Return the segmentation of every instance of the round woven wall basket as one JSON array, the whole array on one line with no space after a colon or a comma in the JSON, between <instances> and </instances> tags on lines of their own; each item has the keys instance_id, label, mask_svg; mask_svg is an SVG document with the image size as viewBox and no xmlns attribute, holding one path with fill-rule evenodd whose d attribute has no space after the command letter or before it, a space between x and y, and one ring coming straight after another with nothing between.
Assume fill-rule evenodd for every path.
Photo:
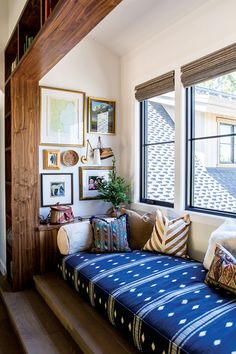
<instances>
[{"instance_id":1,"label":"round woven wall basket","mask_svg":"<svg viewBox=\"0 0 236 354\"><path fill-rule=\"evenodd\" d=\"M79 160L79 156L77 152L73 150L67 150L69 151L65 151L62 155L62 162L64 165L69 167L74 166L77 164Z\"/></svg>"}]
</instances>

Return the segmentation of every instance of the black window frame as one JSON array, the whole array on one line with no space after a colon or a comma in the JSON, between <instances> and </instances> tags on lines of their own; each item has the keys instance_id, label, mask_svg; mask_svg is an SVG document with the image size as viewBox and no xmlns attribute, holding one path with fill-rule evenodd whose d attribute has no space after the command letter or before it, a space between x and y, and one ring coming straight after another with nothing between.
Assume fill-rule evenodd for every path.
<instances>
[{"instance_id":1,"label":"black window frame","mask_svg":"<svg viewBox=\"0 0 236 354\"><path fill-rule=\"evenodd\" d=\"M235 136L236 138L236 133L232 134L218 135L202 137L195 137L194 133L195 125L195 85L190 86L185 89L186 106L186 167L185 165L186 173L186 179L185 202L185 209L190 211L197 212L225 217L236 218L236 213L229 212L199 207L193 206L194 196L194 185L193 181L194 175L194 165L195 159L193 155L194 151L195 151L194 147L195 141L213 139L217 138Z\"/></svg>"},{"instance_id":2,"label":"black window frame","mask_svg":"<svg viewBox=\"0 0 236 354\"><path fill-rule=\"evenodd\" d=\"M225 143L221 143L219 140L219 154L218 158L219 164L223 166L226 165L236 165L236 158L234 148L236 144L236 137L235 135L231 137L230 148L231 161L229 162L224 162L220 160L220 145ZM223 119L219 121L219 131L220 129L220 125L227 125L231 127L231 131L232 133L236 131L235 130L236 124L225 122L224 123Z\"/></svg>"},{"instance_id":3,"label":"black window frame","mask_svg":"<svg viewBox=\"0 0 236 354\"><path fill-rule=\"evenodd\" d=\"M147 169L145 168L146 164L146 160L145 158L146 156L145 151L146 146L155 145L165 144L170 143L175 143L175 141L164 142L154 143L147 143L145 142L146 132L147 127L146 124L146 118L148 109L147 108L147 100L145 100L140 102L140 202L143 203L153 205L157 205L172 208L174 208L174 203L170 203L168 202L145 198L144 195L146 195L146 178L147 180L146 173Z\"/></svg>"}]
</instances>

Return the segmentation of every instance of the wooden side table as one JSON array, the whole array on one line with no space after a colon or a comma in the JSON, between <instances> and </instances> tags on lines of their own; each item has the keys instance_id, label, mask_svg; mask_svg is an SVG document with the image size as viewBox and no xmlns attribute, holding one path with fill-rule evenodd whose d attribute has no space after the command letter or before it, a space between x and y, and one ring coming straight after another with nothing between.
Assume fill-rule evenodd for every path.
<instances>
[{"instance_id":1,"label":"wooden side table","mask_svg":"<svg viewBox=\"0 0 236 354\"><path fill-rule=\"evenodd\" d=\"M62 226L67 224L58 224L54 225L52 224L49 224L45 225L39 225L37 229L39 236L39 262L40 272L41 274L46 272L55 271L56 269L58 256L60 255L57 245L57 235L58 231ZM81 221L77 219L74 219L76 220L69 224L73 223L77 223Z\"/></svg>"},{"instance_id":2,"label":"wooden side table","mask_svg":"<svg viewBox=\"0 0 236 354\"><path fill-rule=\"evenodd\" d=\"M40 253L39 259L40 274L51 271L55 271L56 267L57 259L59 252L57 246L57 235L59 228L63 225L53 225L47 224L49 225L39 225L38 229L39 237L39 255Z\"/></svg>"}]
</instances>

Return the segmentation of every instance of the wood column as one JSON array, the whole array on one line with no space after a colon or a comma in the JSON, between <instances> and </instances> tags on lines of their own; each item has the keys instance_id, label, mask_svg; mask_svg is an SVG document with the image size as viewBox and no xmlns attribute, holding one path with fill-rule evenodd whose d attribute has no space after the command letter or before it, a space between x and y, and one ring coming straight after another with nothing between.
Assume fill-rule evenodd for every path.
<instances>
[{"instance_id":1,"label":"wood column","mask_svg":"<svg viewBox=\"0 0 236 354\"><path fill-rule=\"evenodd\" d=\"M12 213L13 249L13 262L12 266L13 278L13 288L18 290L24 287L32 276L38 272L39 263L38 250L38 240L35 229L38 224L39 206L38 179L39 181L39 163L38 152L40 124L39 120L40 116L40 106L39 101L40 95L38 82L27 80L23 77L12 79L12 125L13 129L12 134L12 183L14 187L12 190Z\"/></svg>"}]
</instances>

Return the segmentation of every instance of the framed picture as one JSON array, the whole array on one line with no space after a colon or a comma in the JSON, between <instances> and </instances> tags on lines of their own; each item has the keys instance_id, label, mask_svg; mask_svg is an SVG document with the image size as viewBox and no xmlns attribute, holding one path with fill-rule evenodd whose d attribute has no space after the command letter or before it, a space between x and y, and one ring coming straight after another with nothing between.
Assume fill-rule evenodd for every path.
<instances>
[{"instance_id":1,"label":"framed picture","mask_svg":"<svg viewBox=\"0 0 236 354\"><path fill-rule=\"evenodd\" d=\"M116 102L111 100L102 99L93 97L88 97L88 133L109 134L115 134L115 116Z\"/></svg>"},{"instance_id":2,"label":"framed picture","mask_svg":"<svg viewBox=\"0 0 236 354\"><path fill-rule=\"evenodd\" d=\"M85 124L85 93L78 91L72 91L60 89L44 87L41 87L41 108L40 145L67 146L77 146L81 147L84 146Z\"/></svg>"},{"instance_id":3,"label":"framed picture","mask_svg":"<svg viewBox=\"0 0 236 354\"><path fill-rule=\"evenodd\" d=\"M85 166L87 167L80 167L79 170L79 176L80 196L80 200L96 199L100 199L98 197L98 193L97 189L98 183L101 180L108 179L109 171L113 168L112 166L106 167L107 166L97 167L89 167Z\"/></svg>"},{"instance_id":4,"label":"framed picture","mask_svg":"<svg viewBox=\"0 0 236 354\"><path fill-rule=\"evenodd\" d=\"M43 168L45 169L56 170L60 169L60 150L43 150Z\"/></svg>"},{"instance_id":5,"label":"framed picture","mask_svg":"<svg viewBox=\"0 0 236 354\"><path fill-rule=\"evenodd\" d=\"M57 174L49 173L47 174L41 174L41 206L44 207L51 206L59 203L63 205L69 205L73 204L73 173L59 173Z\"/></svg>"}]
</instances>

